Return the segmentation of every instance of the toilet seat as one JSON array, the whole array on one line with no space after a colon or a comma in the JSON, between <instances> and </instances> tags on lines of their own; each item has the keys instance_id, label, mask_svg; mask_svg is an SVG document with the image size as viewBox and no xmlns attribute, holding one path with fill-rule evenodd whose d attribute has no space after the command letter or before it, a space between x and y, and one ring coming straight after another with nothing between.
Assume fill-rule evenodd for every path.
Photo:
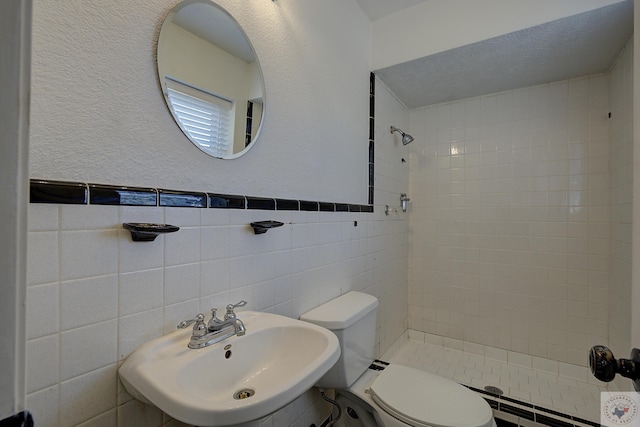
<instances>
[{"instance_id":1,"label":"toilet seat","mask_svg":"<svg viewBox=\"0 0 640 427\"><path fill-rule=\"evenodd\" d=\"M372 383L369 390L372 398L382 409L392 416L411 426L422 427L489 427L493 425L492 411L487 403L482 398L472 391L448 379L416 369L392 364L384 369Z\"/></svg>"}]
</instances>

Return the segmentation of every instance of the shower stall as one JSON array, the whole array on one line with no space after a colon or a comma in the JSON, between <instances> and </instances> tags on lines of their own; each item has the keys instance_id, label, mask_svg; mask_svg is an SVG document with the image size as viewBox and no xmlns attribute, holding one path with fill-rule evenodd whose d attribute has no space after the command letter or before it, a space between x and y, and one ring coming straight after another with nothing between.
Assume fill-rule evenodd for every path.
<instances>
[{"instance_id":1,"label":"shower stall","mask_svg":"<svg viewBox=\"0 0 640 427\"><path fill-rule=\"evenodd\" d=\"M587 355L592 344L606 344L624 358L631 347L631 275L633 164L633 42L629 41L608 72L438 104L411 110L409 130L419 142L410 146L409 192L412 201L409 217L409 329L440 337L456 349L485 347L531 357L534 361L569 371L588 382ZM628 391L630 383L617 379L617 388Z\"/></svg>"},{"instance_id":2,"label":"shower stall","mask_svg":"<svg viewBox=\"0 0 640 427\"><path fill-rule=\"evenodd\" d=\"M526 402L597 421L599 392L606 388L588 372L588 352L594 344L608 345L619 358L628 358L630 349L639 346L640 325L633 319L632 276L634 117L634 36L621 30L625 38L603 71L587 71L570 77L474 94L470 85L447 86L449 76L472 78L490 87L500 76L511 78L519 60L496 69L486 62L487 76L479 66L460 61L464 58L501 58L490 50L513 42L512 37L468 46L377 71L377 75L408 108L409 124L402 127L416 139L401 153L408 162L409 228L409 337L429 343L514 365L521 369L540 369L551 376L595 387L592 391L577 386L565 393L575 399L545 396L544 384L528 380L528 385L512 383L487 373L488 367L478 368L472 385L480 387L506 384L507 394ZM440 366L442 373L471 384L472 378L454 369L438 351L414 345L399 352L397 361L424 366ZM435 102L421 105L399 82L409 75L436 75L442 80L419 85ZM629 18L633 3L623 2L579 19L596 21L606 13L618 13ZM608 388L625 391L633 389L630 381L619 377ZM545 61L529 52L530 58L516 57L525 61ZM559 27L570 24L561 20L550 24ZM534 39L536 29L522 35ZM457 89L470 96L454 96Z\"/></svg>"}]
</instances>

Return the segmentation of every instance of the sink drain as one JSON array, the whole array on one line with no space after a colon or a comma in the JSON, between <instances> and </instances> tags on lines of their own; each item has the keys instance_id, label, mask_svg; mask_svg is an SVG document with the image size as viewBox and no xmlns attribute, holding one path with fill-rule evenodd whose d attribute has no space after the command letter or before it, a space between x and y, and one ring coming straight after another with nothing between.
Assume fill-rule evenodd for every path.
<instances>
[{"instance_id":1,"label":"sink drain","mask_svg":"<svg viewBox=\"0 0 640 427\"><path fill-rule=\"evenodd\" d=\"M233 394L233 398L237 400L240 400L252 397L255 393L255 391L251 389L242 389Z\"/></svg>"},{"instance_id":2,"label":"sink drain","mask_svg":"<svg viewBox=\"0 0 640 427\"><path fill-rule=\"evenodd\" d=\"M484 387L484 390L492 394L500 396L501 395L503 395L503 391L499 388L498 387L489 385Z\"/></svg>"}]
</instances>

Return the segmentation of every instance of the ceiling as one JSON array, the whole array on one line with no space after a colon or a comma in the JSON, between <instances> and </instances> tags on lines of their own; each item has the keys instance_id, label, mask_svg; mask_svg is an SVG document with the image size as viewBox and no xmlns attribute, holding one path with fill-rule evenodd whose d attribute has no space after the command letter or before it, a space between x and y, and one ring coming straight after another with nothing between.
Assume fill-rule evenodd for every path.
<instances>
[{"instance_id":1,"label":"ceiling","mask_svg":"<svg viewBox=\"0 0 640 427\"><path fill-rule=\"evenodd\" d=\"M185 6L180 5L173 18L173 23L216 46L241 59L248 63L255 62L255 56L252 48L239 24L226 12L213 3L209 2L194 2L189 3Z\"/></svg>"},{"instance_id":2,"label":"ceiling","mask_svg":"<svg viewBox=\"0 0 640 427\"><path fill-rule=\"evenodd\" d=\"M414 60L373 71L407 107L413 108L557 81L608 71L633 32L633 0L621 2L500 36ZM372 20L425 1L421 0L355 0Z\"/></svg>"},{"instance_id":3,"label":"ceiling","mask_svg":"<svg viewBox=\"0 0 640 427\"><path fill-rule=\"evenodd\" d=\"M369 18L371 22L381 18L423 2L429 0L356 0L360 7Z\"/></svg>"}]
</instances>

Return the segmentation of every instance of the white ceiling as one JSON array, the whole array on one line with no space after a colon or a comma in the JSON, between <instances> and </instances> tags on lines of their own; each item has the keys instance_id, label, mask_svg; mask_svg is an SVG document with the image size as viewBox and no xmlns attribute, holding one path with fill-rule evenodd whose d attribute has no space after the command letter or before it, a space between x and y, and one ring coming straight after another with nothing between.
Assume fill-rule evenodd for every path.
<instances>
[{"instance_id":1,"label":"white ceiling","mask_svg":"<svg viewBox=\"0 0 640 427\"><path fill-rule=\"evenodd\" d=\"M399 11L429 0L356 0L360 7L369 18L371 22L381 18Z\"/></svg>"},{"instance_id":2,"label":"white ceiling","mask_svg":"<svg viewBox=\"0 0 640 427\"><path fill-rule=\"evenodd\" d=\"M213 3L205 2L199 3L197 2L188 4L183 7L181 5L173 18L173 23L181 27L195 35L211 43L248 63L255 62L255 56L252 48L248 40L240 26L230 15Z\"/></svg>"},{"instance_id":3,"label":"white ceiling","mask_svg":"<svg viewBox=\"0 0 640 427\"><path fill-rule=\"evenodd\" d=\"M633 32L633 0L618 3L464 46L403 63L373 71L407 107L412 108L572 78L590 74L608 71L618 54ZM355 0L372 20L426 0Z\"/></svg>"}]
</instances>

